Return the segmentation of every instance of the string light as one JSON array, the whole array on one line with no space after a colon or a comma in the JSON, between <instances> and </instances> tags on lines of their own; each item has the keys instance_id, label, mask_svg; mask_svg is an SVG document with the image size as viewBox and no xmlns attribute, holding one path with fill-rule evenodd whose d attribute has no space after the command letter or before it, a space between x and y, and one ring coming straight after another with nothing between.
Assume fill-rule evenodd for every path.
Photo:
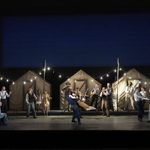
<instances>
[{"instance_id":1,"label":"string light","mask_svg":"<svg viewBox=\"0 0 150 150\"><path fill-rule=\"evenodd\" d=\"M36 80L37 78L35 75L34 79Z\"/></svg>"},{"instance_id":2,"label":"string light","mask_svg":"<svg viewBox=\"0 0 150 150\"><path fill-rule=\"evenodd\" d=\"M26 81L24 81L23 83L25 86L26 82Z\"/></svg>"},{"instance_id":3,"label":"string light","mask_svg":"<svg viewBox=\"0 0 150 150\"><path fill-rule=\"evenodd\" d=\"M39 75L42 75L41 71L40 73L39 71Z\"/></svg>"},{"instance_id":4,"label":"string light","mask_svg":"<svg viewBox=\"0 0 150 150\"><path fill-rule=\"evenodd\" d=\"M61 74L57 77L62 78L62 75Z\"/></svg>"},{"instance_id":5,"label":"string light","mask_svg":"<svg viewBox=\"0 0 150 150\"><path fill-rule=\"evenodd\" d=\"M122 71L122 68L119 68L120 71Z\"/></svg>"},{"instance_id":6,"label":"string light","mask_svg":"<svg viewBox=\"0 0 150 150\"><path fill-rule=\"evenodd\" d=\"M103 77L101 75L100 79L103 80Z\"/></svg>"},{"instance_id":7,"label":"string light","mask_svg":"<svg viewBox=\"0 0 150 150\"><path fill-rule=\"evenodd\" d=\"M49 67L47 67L48 72L51 68Z\"/></svg>"},{"instance_id":8,"label":"string light","mask_svg":"<svg viewBox=\"0 0 150 150\"><path fill-rule=\"evenodd\" d=\"M9 82L9 79L6 79L6 82Z\"/></svg>"},{"instance_id":9,"label":"string light","mask_svg":"<svg viewBox=\"0 0 150 150\"><path fill-rule=\"evenodd\" d=\"M92 78L91 82L95 81L93 80Z\"/></svg>"},{"instance_id":10,"label":"string light","mask_svg":"<svg viewBox=\"0 0 150 150\"><path fill-rule=\"evenodd\" d=\"M114 70L115 74L117 71L115 68Z\"/></svg>"},{"instance_id":11,"label":"string light","mask_svg":"<svg viewBox=\"0 0 150 150\"><path fill-rule=\"evenodd\" d=\"M33 82L32 78L31 80L30 78L30 82Z\"/></svg>"},{"instance_id":12,"label":"string light","mask_svg":"<svg viewBox=\"0 0 150 150\"><path fill-rule=\"evenodd\" d=\"M16 84L14 83L16 82L12 82L12 85Z\"/></svg>"},{"instance_id":13,"label":"string light","mask_svg":"<svg viewBox=\"0 0 150 150\"><path fill-rule=\"evenodd\" d=\"M3 80L3 77L1 77L0 80Z\"/></svg>"},{"instance_id":14,"label":"string light","mask_svg":"<svg viewBox=\"0 0 150 150\"><path fill-rule=\"evenodd\" d=\"M106 74L106 77L109 77L109 74Z\"/></svg>"}]
</instances>

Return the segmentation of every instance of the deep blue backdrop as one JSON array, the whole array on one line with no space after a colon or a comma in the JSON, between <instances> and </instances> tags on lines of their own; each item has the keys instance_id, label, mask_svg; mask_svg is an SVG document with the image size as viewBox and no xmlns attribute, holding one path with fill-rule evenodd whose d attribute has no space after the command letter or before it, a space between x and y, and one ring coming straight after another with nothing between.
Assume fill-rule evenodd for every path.
<instances>
[{"instance_id":1,"label":"deep blue backdrop","mask_svg":"<svg viewBox=\"0 0 150 150\"><path fill-rule=\"evenodd\" d=\"M150 65L150 15L143 14L133 15L120 15L88 15L52 16L34 16L22 17L24 16L16 17L4 17L3 22L3 35L3 67L39 67L45 58L49 65L56 66L101 66L105 65L110 66L116 64L116 58L120 56L120 62L124 65Z\"/></svg>"}]
</instances>

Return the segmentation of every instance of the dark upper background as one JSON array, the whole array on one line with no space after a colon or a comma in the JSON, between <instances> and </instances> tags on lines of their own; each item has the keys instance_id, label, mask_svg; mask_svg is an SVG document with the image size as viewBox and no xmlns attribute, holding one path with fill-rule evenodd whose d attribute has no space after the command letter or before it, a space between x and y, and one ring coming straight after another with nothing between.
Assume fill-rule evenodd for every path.
<instances>
[{"instance_id":1,"label":"dark upper background","mask_svg":"<svg viewBox=\"0 0 150 150\"><path fill-rule=\"evenodd\" d=\"M120 60L123 65L150 65L150 58L149 60L150 53L149 51L150 47L150 13L147 1L114 1L107 0L99 3L96 1L56 1L50 2L44 1L40 2L34 1L29 2L25 1L18 2L18 1L9 2L5 1L5 3L0 5L1 20L1 47L2 53L1 55L2 67L39 67L44 59L47 59L48 64L56 67L65 66L110 66L116 64L116 58L120 56Z\"/></svg>"}]
</instances>

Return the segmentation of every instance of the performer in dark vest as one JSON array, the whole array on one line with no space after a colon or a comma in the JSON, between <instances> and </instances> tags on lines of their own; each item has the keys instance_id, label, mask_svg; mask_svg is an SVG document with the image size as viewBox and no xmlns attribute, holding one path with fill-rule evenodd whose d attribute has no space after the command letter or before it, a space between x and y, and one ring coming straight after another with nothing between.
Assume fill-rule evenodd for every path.
<instances>
[{"instance_id":1,"label":"performer in dark vest","mask_svg":"<svg viewBox=\"0 0 150 150\"><path fill-rule=\"evenodd\" d=\"M111 83L107 83L107 88L106 88L108 92L107 98L108 100L108 109L114 111L113 103L112 98L112 88L110 84Z\"/></svg>"},{"instance_id":2,"label":"performer in dark vest","mask_svg":"<svg viewBox=\"0 0 150 150\"><path fill-rule=\"evenodd\" d=\"M30 111L31 109L33 113L33 117L36 118L35 104L35 102L37 98L35 94L34 93L32 88L29 88L29 89L26 95L27 111L27 117L31 116L30 115Z\"/></svg>"},{"instance_id":3,"label":"performer in dark vest","mask_svg":"<svg viewBox=\"0 0 150 150\"><path fill-rule=\"evenodd\" d=\"M64 113L67 109L67 111L72 111L70 109L70 105L68 101L70 92L71 92L71 85L68 81L62 89L63 94L64 92L64 103L65 101L64 109Z\"/></svg>"},{"instance_id":4,"label":"performer in dark vest","mask_svg":"<svg viewBox=\"0 0 150 150\"><path fill-rule=\"evenodd\" d=\"M97 84L96 84L92 91L91 92L91 98L92 98L91 102L91 106L92 106L96 108L97 108L97 104L100 92L100 90Z\"/></svg>"},{"instance_id":5,"label":"performer in dark vest","mask_svg":"<svg viewBox=\"0 0 150 150\"><path fill-rule=\"evenodd\" d=\"M107 117L111 116L109 114L108 101L108 97L107 99L108 93L108 92L106 88L104 87L102 87L102 92L101 90L100 96L102 99L102 103L101 107L103 114L103 115L107 115Z\"/></svg>"}]
</instances>

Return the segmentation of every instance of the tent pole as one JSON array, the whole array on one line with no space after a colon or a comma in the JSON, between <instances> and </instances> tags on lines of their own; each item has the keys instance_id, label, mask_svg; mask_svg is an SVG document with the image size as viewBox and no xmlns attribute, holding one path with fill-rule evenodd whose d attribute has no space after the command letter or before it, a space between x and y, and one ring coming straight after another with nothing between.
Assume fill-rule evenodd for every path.
<instances>
[{"instance_id":1,"label":"tent pole","mask_svg":"<svg viewBox=\"0 0 150 150\"><path fill-rule=\"evenodd\" d=\"M118 92L119 88L118 90L119 80L119 68L120 68L119 64L120 66L119 62L119 58L117 58L117 98L116 107L118 112L118 105L119 97Z\"/></svg>"},{"instance_id":2,"label":"tent pole","mask_svg":"<svg viewBox=\"0 0 150 150\"><path fill-rule=\"evenodd\" d=\"M46 70L46 60L45 58L44 65L44 78L43 76L44 80L43 89L43 94L45 90L45 82Z\"/></svg>"}]
</instances>

